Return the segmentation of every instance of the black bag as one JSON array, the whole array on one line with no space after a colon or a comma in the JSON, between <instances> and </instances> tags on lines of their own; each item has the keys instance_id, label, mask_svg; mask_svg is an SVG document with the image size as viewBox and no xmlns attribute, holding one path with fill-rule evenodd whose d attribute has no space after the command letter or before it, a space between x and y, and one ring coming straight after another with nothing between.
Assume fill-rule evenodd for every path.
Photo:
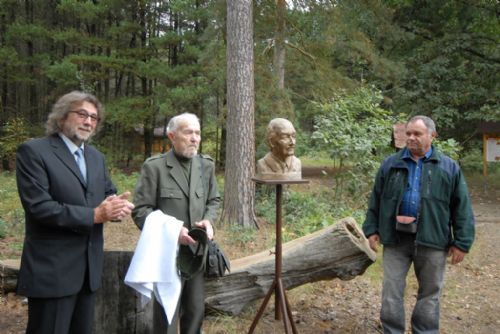
<instances>
[{"instance_id":1,"label":"black bag","mask_svg":"<svg viewBox=\"0 0 500 334\"><path fill-rule=\"evenodd\" d=\"M226 268L229 273L230 271L230 262L228 258L224 253L217 243L212 240L208 240L208 252L206 260L205 271L205 276L209 278L221 277L225 275Z\"/></svg>"},{"instance_id":2,"label":"black bag","mask_svg":"<svg viewBox=\"0 0 500 334\"><path fill-rule=\"evenodd\" d=\"M418 225L417 219L413 218L415 219L411 222L408 222L408 218L412 218L411 217L403 216L398 216L396 219L396 230L403 233L414 234L416 234L417 230L417 223ZM397 220L404 220L403 219L407 221L405 222L401 222Z\"/></svg>"}]
</instances>

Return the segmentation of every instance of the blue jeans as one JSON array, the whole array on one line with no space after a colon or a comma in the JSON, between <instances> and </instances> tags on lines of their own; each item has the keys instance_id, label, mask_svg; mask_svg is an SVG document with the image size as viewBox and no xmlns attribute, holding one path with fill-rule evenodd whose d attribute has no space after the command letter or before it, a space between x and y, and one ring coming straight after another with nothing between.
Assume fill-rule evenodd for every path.
<instances>
[{"instance_id":1,"label":"blue jeans","mask_svg":"<svg viewBox=\"0 0 500 334\"><path fill-rule=\"evenodd\" d=\"M385 334L405 333L405 325L404 293L406 286L406 277L411 264L413 263L416 277L418 282L418 292L416 304L413 311L411 320L412 334L424 334L439 333L439 321L440 299L443 283L446 264L447 251L421 246L416 246L414 236L410 234L401 234L400 244L389 246L384 246L383 255L383 264L384 272L382 296L381 321Z\"/></svg>"}]
</instances>

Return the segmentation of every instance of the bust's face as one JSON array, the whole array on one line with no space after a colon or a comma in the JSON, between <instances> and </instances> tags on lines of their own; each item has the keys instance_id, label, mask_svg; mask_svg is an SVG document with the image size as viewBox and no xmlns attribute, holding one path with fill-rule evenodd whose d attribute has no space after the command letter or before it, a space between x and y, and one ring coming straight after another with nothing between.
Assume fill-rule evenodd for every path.
<instances>
[{"instance_id":1,"label":"bust's face","mask_svg":"<svg viewBox=\"0 0 500 334\"><path fill-rule=\"evenodd\" d=\"M286 158L294 155L294 151L296 140L296 133L294 128L292 124L283 122L280 126L276 128L274 137L271 141L271 152L282 161L285 161Z\"/></svg>"}]
</instances>

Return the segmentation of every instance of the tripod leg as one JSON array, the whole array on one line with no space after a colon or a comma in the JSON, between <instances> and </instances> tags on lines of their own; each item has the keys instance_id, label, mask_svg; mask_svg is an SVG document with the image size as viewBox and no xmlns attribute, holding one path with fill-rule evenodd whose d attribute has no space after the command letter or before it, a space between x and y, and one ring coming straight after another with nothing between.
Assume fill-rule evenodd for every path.
<instances>
[{"instance_id":1,"label":"tripod leg","mask_svg":"<svg viewBox=\"0 0 500 334\"><path fill-rule=\"evenodd\" d=\"M252 334L255 329L256 326L262 315L269 300L277 285L276 280L274 280L270 287L270 288L261 305L253 321L249 330L248 334Z\"/></svg>"},{"instance_id":2,"label":"tripod leg","mask_svg":"<svg viewBox=\"0 0 500 334\"><path fill-rule=\"evenodd\" d=\"M280 308L283 319L284 326L285 330L285 333L287 334L291 333L291 320L289 317L290 314L291 316L291 312L288 312L288 306L286 302L285 292L283 286L282 281L278 279L277 284L277 294L279 295L280 301Z\"/></svg>"},{"instance_id":3,"label":"tripod leg","mask_svg":"<svg viewBox=\"0 0 500 334\"><path fill-rule=\"evenodd\" d=\"M284 296L286 304L286 309L288 313L288 315L292 328L293 334L298 334L298 332L295 323L293 319L291 308L287 297L286 293L284 293Z\"/></svg>"}]
</instances>

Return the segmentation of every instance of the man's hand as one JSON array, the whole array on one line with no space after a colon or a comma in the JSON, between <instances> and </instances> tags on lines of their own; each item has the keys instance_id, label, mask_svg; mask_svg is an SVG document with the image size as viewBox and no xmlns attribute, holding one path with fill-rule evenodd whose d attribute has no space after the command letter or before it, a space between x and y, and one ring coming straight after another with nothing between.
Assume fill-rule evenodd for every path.
<instances>
[{"instance_id":1,"label":"man's hand","mask_svg":"<svg viewBox=\"0 0 500 334\"><path fill-rule=\"evenodd\" d=\"M454 246L451 246L448 253L449 258L451 255L451 264L453 264L454 265L459 263L462 262L465 256L466 252L465 252Z\"/></svg>"},{"instance_id":2,"label":"man's hand","mask_svg":"<svg viewBox=\"0 0 500 334\"><path fill-rule=\"evenodd\" d=\"M108 197L102 202L94 210L94 224L98 224L103 223L107 221L114 220L120 220L129 215L134 207L132 203L127 200L131 193L127 191L120 195L113 195Z\"/></svg>"},{"instance_id":3,"label":"man's hand","mask_svg":"<svg viewBox=\"0 0 500 334\"><path fill-rule=\"evenodd\" d=\"M368 237L369 245L372 250L376 252L378 251L378 247L379 245L380 239L378 234L373 234Z\"/></svg>"},{"instance_id":4,"label":"man's hand","mask_svg":"<svg viewBox=\"0 0 500 334\"><path fill-rule=\"evenodd\" d=\"M178 243L184 245L195 245L196 243L196 241L190 236L188 235L189 231L186 227L182 227L180 232L179 234Z\"/></svg>"},{"instance_id":5,"label":"man's hand","mask_svg":"<svg viewBox=\"0 0 500 334\"><path fill-rule=\"evenodd\" d=\"M209 220L206 219L195 223L195 226L201 228L205 229L207 236L209 240L212 240L214 236L214 231L212 226Z\"/></svg>"}]
</instances>

